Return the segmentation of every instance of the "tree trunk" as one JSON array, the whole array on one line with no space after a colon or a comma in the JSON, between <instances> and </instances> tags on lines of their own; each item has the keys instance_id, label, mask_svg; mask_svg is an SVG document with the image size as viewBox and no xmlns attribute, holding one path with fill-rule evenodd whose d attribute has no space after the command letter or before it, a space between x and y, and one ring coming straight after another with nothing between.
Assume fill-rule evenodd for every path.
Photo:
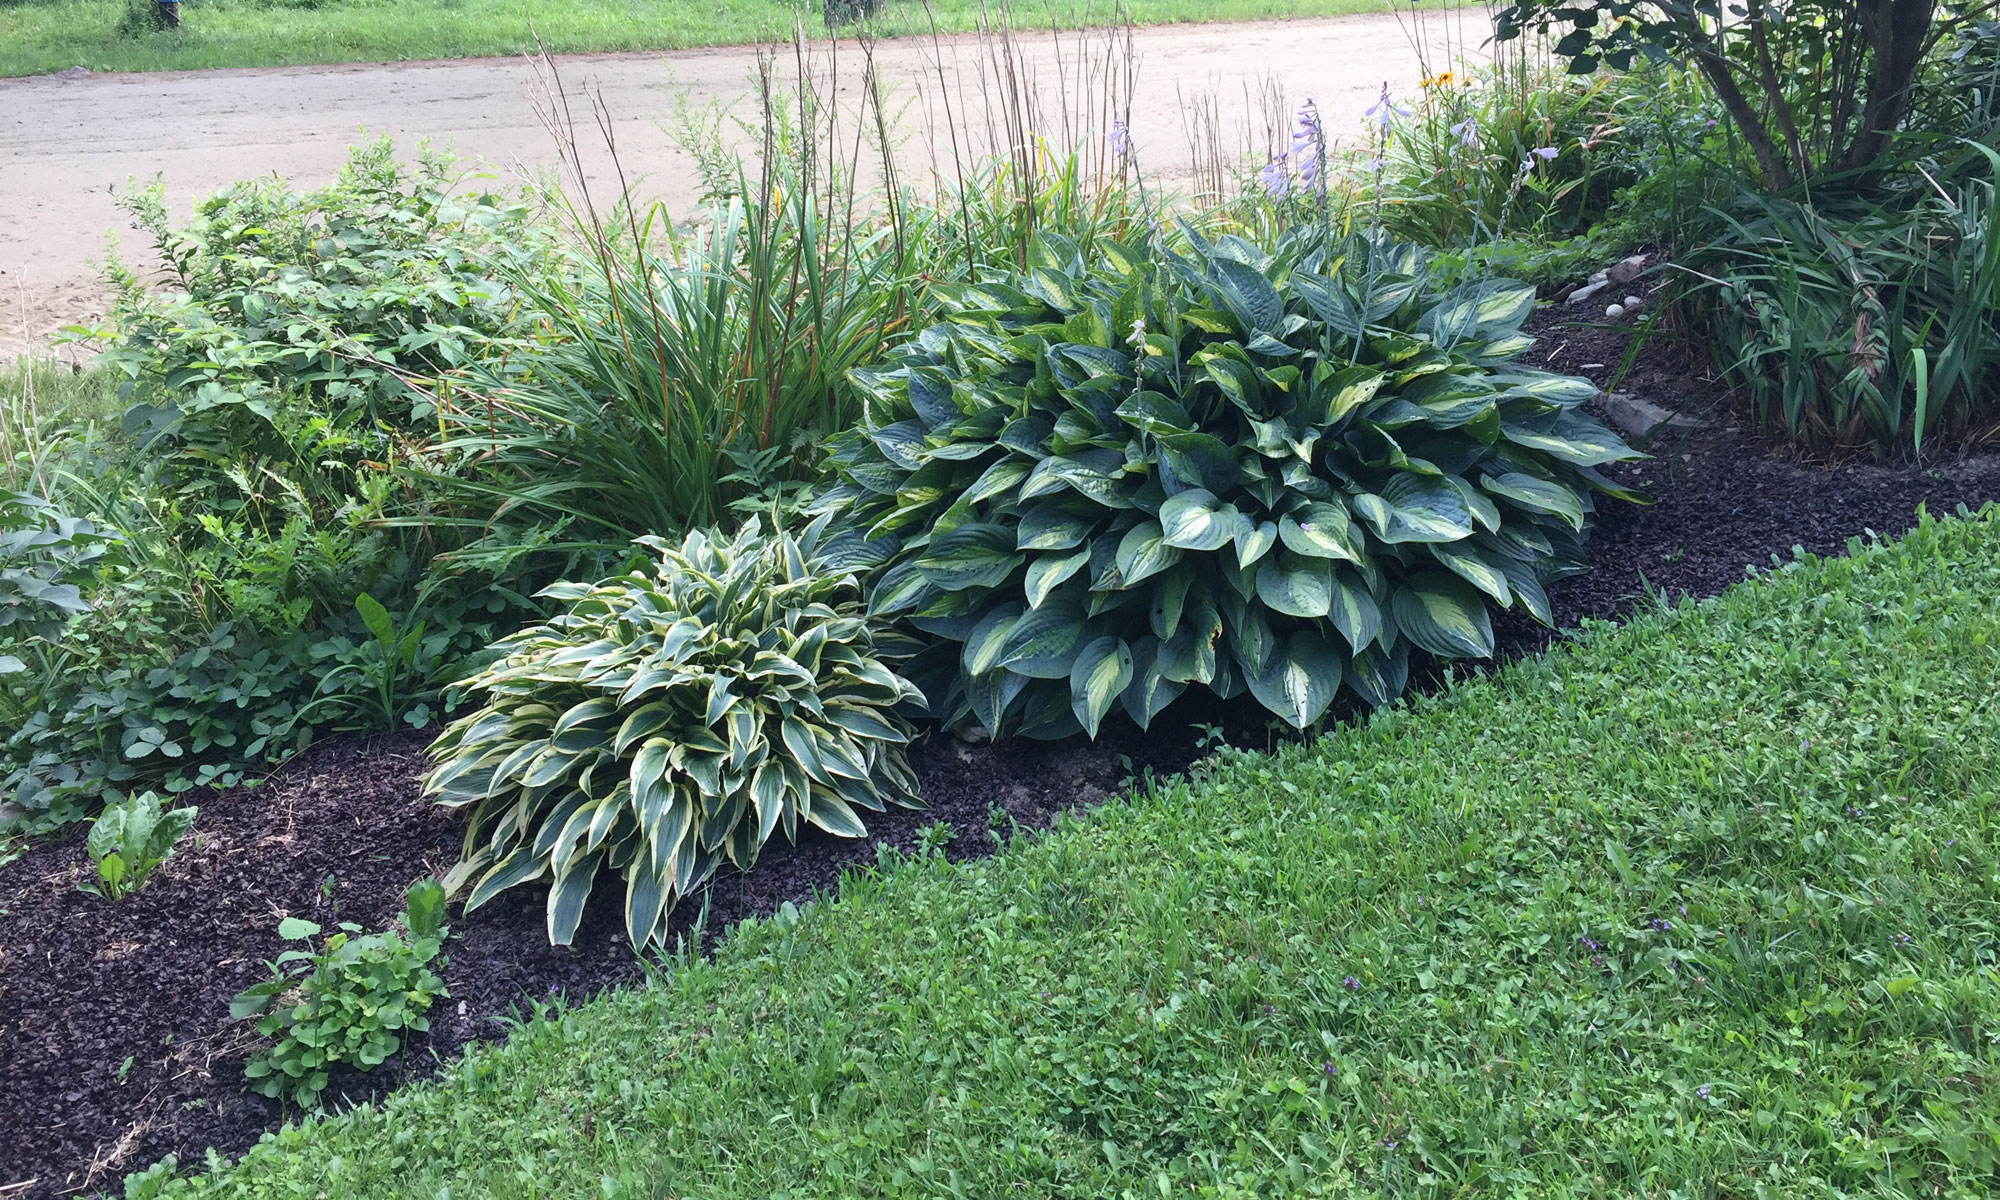
<instances>
[{"instance_id":1,"label":"tree trunk","mask_svg":"<svg viewBox=\"0 0 2000 1200\"><path fill-rule=\"evenodd\" d=\"M1935 11L1935 0L1860 0L1862 26L1873 61L1858 127L1846 147L1827 164L1822 174L1834 176L1864 174L1873 168L1910 109L1915 76L1928 43Z\"/></svg>"}]
</instances>

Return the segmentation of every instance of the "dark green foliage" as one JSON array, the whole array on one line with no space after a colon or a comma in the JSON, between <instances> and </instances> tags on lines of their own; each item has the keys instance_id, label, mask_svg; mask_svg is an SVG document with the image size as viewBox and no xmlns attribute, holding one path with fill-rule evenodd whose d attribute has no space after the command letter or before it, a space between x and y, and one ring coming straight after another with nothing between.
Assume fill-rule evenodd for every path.
<instances>
[{"instance_id":1,"label":"dark green foliage","mask_svg":"<svg viewBox=\"0 0 2000 1200\"><path fill-rule=\"evenodd\" d=\"M408 937L393 928L364 936L359 926L346 921L315 950L309 944L322 933L319 924L291 917L279 922L280 937L306 943L308 948L285 951L269 964L272 977L233 998L230 1013L239 1020L257 1016L257 1033L278 1040L249 1058L244 1069L253 1091L312 1107L328 1082L328 1068L342 1064L370 1070L398 1051L405 1032L428 1030L427 1012L435 997L450 995L428 965L438 954L447 931L443 924L445 896L442 886L428 877L411 886L406 895L407 908L399 920Z\"/></svg>"},{"instance_id":2,"label":"dark green foliage","mask_svg":"<svg viewBox=\"0 0 2000 1200\"><path fill-rule=\"evenodd\" d=\"M1581 536L1595 490L1620 494L1595 468L1635 455L1577 407L1596 392L1591 383L1509 365L1532 341L1517 330L1534 303L1532 287L1497 280L1430 295L1421 254L1358 237L1329 249L1303 237L1268 251L1231 237L1211 243L1188 231L1188 249L1127 248L1100 238L1101 257L1087 264L1062 237L1043 235L1027 273L952 291L956 314L855 379L868 396L863 424L833 443L839 483L817 501L847 532L829 548L836 561L876 567L871 609L906 619L944 644L920 660L919 678L947 721L970 715L991 730L1049 737L1096 729L1115 703L1142 725L1191 683L1227 697L1246 690L1300 728L1320 718L1342 683L1371 705L1401 693L1412 648L1457 658L1491 653L1488 600L1548 620L1543 581L1581 568Z\"/></svg>"},{"instance_id":3,"label":"dark green foliage","mask_svg":"<svg viewBox=\"0 0 2000 1200\"><path fill-rule=\"evenodd\" d=\"M79 889L116 901L144 887L153 870L172 853L175 843L191 828L198 811L193 805L163 812L159 799L153 792L144 792L105 808L93 823L86 840L86 850L96 867L96 880L79 883Z\"/></svg>"},{"instance_id":4,"label":"dark green foliage","mask_svg":"<svg viewBox=\"0 0 2000 1200\"><path fill-rule=\"evenodd\" d=\"M117 537L100 532L89 520L66 514L39 496L0 491L0 637L53 636L68 617L87 610L82 591L94 584L98 567L116 546ZM20 659L0 654L0 674L23 669Z\"/></svg>"},{"instance_id":5,"label":"dark green foliage","mask_svg":"<svg viewBox=\"0 0 2000 1200\"><path fill-rule=\"evenodd\" d=\"M1993 216L2000 155L1975 142L1920 174L1914 172L1878 197L1795 201L1745 192L1703 246L1690 250L1685 261L1705 282L1691 295L1691 309L1718 363L1747 394L1758 423L1813 451L1921 455L1925 447L1985 440L2000 428L2000 227Z\"/></svg>"},{"instance_id":6,"label":"dark green foliage","mask_svg":"<svg viewBox=\"0 0 2000 1200\"><path fill-rule=\"evenodd\" d=\"M499 659L465 682L486 704L452 724L430 750L439 765L424 783L446 806L469 809L464 858L449 879L454 889L469 883L468 910L521 883L549 878L548 925L551 942L568 945L599 872L617 872L625 880L628 935L640 950L665 935L666 919L679 898L707 880L724 860L746 871L777 828L794 840L804 824L850 838L866 833L856 808L882 811L885 803L914 804L917 785L901 751L910 729L896 710L919 699L916 689L882 664L854 576L814 563L820 531L765 533L754 519L730 540L694 532L678 545L650 537L641 543L658 558L652 567L590 586L564 583L545 593L568 604L567 612L498 643Z\"/></svg>"}]
</instances>

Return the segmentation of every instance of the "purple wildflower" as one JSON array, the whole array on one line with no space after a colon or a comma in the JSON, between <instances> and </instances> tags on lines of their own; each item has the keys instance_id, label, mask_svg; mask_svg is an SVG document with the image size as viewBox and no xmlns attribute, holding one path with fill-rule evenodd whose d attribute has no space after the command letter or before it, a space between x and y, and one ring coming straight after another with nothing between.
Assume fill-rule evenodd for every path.
<instances>
[{"instance_id":1,"label":"purple wildflower","mask_svg":"<svg viewBox=\"0 0 2000 1200\"><path fill-rule=\"evenodd\" d=\"M1671 930L1671 924L1667 919L1655 917L1651 920L1650 925L1653 930L1659 932L1665 932Z\"/></svg>"},{"instance_id":2,"label":"purple wildflower","mask_svg":"<svg viewBox=\"0 0 2000 1200\"><path fill-rule=\"evenodd\" d=\"M1458 138L1461 145L1467 148L1476 148L1478 140L1478 130L1475 118L1469 117L1450 127L1450 132Z\"/></svg>"},{"instance_id":3,"label":"purple wildflower","mask_svg":"<svg viewBox=\"0 0 2000 1200\"><path fill-rule=\"evenodd\" d=\"M1551 146L1533 149L1529 153L1546 161L1552 161L1557 157L1559 152L1556 147Z\"/></svg>"},{"instance_id":4,"label":"purple wildflower","mask_svg":"<svg viewBox=\"0 0 2000 1200\"><path fill-rule=\"evenodd\" d=\"M1711 1089L1709 1085L1703 1084L1696 1089L1696 1094L1700 1099L1705 1100L1709 1098Z\"/></svg>"},{"instance_id":5,"label":"purple wildflower","mask_svg":"<svg viewBox=\"0 0 2000 1200\"><path fill-rule=\"evenodd\" d=\"M1354 975L1347 975L1343 981L1343 985L1349 990L1353 992L1359 992L1361 985L1360 981Z\"/></svg>"}]
</instances>

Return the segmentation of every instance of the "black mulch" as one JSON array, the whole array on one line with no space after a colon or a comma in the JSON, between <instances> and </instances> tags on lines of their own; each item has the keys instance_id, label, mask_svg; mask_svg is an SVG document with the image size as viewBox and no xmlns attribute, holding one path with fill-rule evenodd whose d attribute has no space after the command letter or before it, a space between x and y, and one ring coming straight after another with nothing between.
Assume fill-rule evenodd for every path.
<instances>
[{"instance_id":1,"label":"black mulch","mask_svg":"<svg viewBox=\"0 0 2000 1200\"><path fill-rule=\"evenodd\" d=\"M255 789L201 796L196 833L138 896L114 906L74 889L87 867L79 828L0 869L0 1200L61 1196L105 1186L169 1153L195 1164L207 1148L237 1154L286 1116L277 1104L243 1090L246 1026L228 1020L227 1004L282 947L274 929L284 915L378 927L393 915L410 880L449 868L460 841L453 821L418 797L426 733L327 739ZM1655 437L1650 460L1617 472L1658 498L1650 508L1605 503L1591 545L1593 571L1550 589L1560 624L1626 613L1652 590L1711 595L1795 547L1832 554L1865 529L1890 536L1910 526L1919 501L1940 514L2000 496L2000 459L1990 456L1935 463L1923 470L1801 463L1739 430L1723 389L1690 354L1656 345L1617 387L1710 422L1703 431ZM1262 723L1246 712L1178 708L1149 735L1115 733L1102 742L971 747L938 737L914 753L928 809L872 819L872 841L813 837L795 848L775 843L752 874L719 880L708 893L710 931L836 885L843 869L875 861L874 841L910 848L920 827L942 821L954 827L953 856L988 853L995 825L1034 828L1112 793L1138 767L1177 772L1195 757L1190 720L1224 721L1254 741ZM584 996L639 976L608 887L569 949L546 945L540 897L524 888L454 923L445 977L452 995L434 1008L431 1031L374 1074L338 1077L334 1094L358 1099L434 1071L468 1041L498 1037L526 997ZM1543 322L1545 337L1529 361L1610 381L1624 353L1621 335ZM1551 635L1525 620L1501 621L1504 654L1534 653ZM676 916L684 928L701 906L690 901Z\"/></svg>"}]
</instances>

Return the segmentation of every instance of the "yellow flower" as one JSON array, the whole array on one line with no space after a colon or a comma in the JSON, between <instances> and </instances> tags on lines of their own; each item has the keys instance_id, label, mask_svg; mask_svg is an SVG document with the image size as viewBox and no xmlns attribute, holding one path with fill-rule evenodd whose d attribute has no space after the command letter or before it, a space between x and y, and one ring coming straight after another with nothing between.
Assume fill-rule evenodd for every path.
<instances>
[{"instance_id":1,"label":"yellow flower","mask_svg":"<svg viewBox=\"0 0 2000 1200\"><path fill-rule=\"evenodd\" d=\"M1421 80L1421 86L1427 89L1451 87L1456 79L1455 73L1451 71L1445 71L1434 75L1427 76Z\"/></svg>"}]
</instances>

